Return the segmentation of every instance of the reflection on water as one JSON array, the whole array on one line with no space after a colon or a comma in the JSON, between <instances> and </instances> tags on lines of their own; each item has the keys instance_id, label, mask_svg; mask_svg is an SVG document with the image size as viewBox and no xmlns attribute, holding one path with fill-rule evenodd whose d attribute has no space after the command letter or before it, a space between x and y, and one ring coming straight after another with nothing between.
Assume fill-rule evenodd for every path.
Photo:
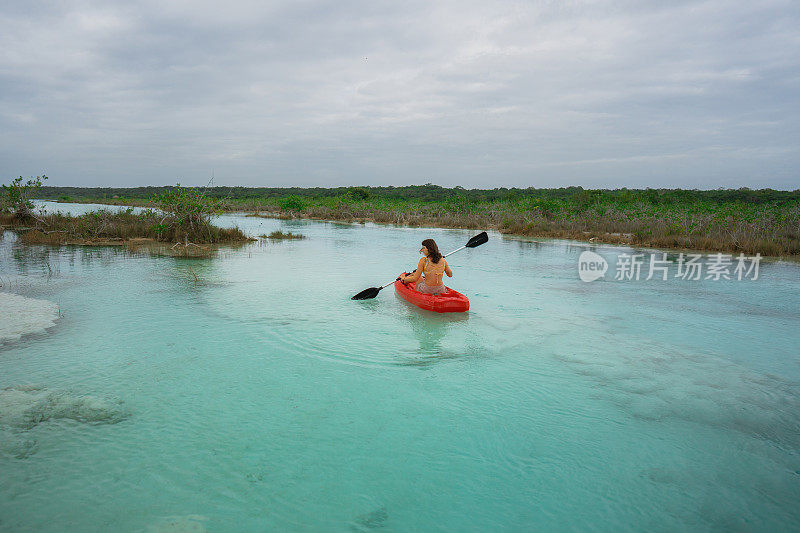
<instances>
[{"instance_id":1,"label":"reflection on water","mask_svg":"<svg viewBox=\"0 0 800 533\"><path fill-rule=\"evenodd\" d=\"M283 243L256 242L200 260L136 253L118 248L21 246L7 231L0 244L0 292L59 306L57 326L6 344L0 350L0 530L56 531L68 526L76 531L241 530L532 530L587 529L680 530L797 529L800 519L800 359L800 278L797 264L767 263L757 283L582 283L576 274L577 255L589 248L606 255L622 249L561 241L526 242L493 235L487 245L447 258L456 275L447 284L471 297L470 313L446 315L419 310L386 288L373 300L351 302L354 293L388 281L415 259L421 238L434 237L442 249L457 249L474 232L250 218L226 215L219 220L253 234L300 230L308 239Z\"/></svg>"},{"instance_id":2,"label":"reflection on water","mask_svg":"<svg viewBox=\"0 0 800 533\"><path fill-rule=\"evenodd\" d=\"M405 321L409 331L420 345L415 354L409 354L398 358L397 364L409 366L427 367L440 361L462 357L471 355L463 351L452 351L443 346L442 342L453 327L468 327L466 323L469 319L469 313L457 313L445 314L422 310L416 307L397 296L404 306L410 309Z\"/></svg>"}]
</instances>

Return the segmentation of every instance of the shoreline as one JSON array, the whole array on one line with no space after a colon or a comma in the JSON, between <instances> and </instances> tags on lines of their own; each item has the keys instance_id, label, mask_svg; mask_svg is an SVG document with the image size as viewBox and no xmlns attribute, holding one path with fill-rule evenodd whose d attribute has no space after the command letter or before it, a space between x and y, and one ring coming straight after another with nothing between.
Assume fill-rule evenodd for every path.
<instances>
[{"instance_id":1,"label":"shoreline","mask_svg":"<svg viewBox=\"0 0 800 533\"><path fill-rule=\"evenodd\" d=\"M510 232L503 232L498 227L475 226L439 225L434 223L426 224L407 225L377 221L371 218L361 218L354 220L338 219L318 217L288 216L278 213L260 214L244 211L233 211L225 213L248 217L281 220L299 220L345 224L363 224L368 223L386 227L424 229L439 229L480 230L496 232L501 236L522 242L548 243L533 239L547 239L554 242L561 241L575 245L589 247L596 246L621 247L669 253L698 253L706 255L720 253L726 253L731 254L735 257L738 253L728 250L681 247L666 247L644 242L636 243L625 239L629 234L605 234L611 238L603 239L604 236L583 239L574 237L554 235L528 235ZM800 255L785 255L781 256L760 254L761 259L780 260L795 262L800 262ZM590 235L594 232L584 232Z\"/></svg>"},{"instance_id":2,"label":"shoreline","mask_svg":"<svg viewBox=\"0 0 800 533\"><path fill-rule=\"evenodd\" d=\"M800 261L800 254L774 254L761 251L750 252L726 243L720 243L714 246L702 246L670 245L645 239L638 240L633 233L581 230L571 230L560 228L543 231L537 228L526 227L524 232L516 231L522 226L516 225L504 229L502 224L490 223L455 224L433 219L421 214L407 217L410 223L400 223L381 220L371 216L356 216L350 211L345 211L339 216L328 216L337 215L336 211L326 210L325 216L316 216L312 213L301 213L290 210L285 211L244 209L225 210L225 214L283 220L306 220L336 223L359 224L369 223L397 227L420 228L493 230L503 235L523 239L548 239L572 241L590 246L598 244L636 248L644 248L676 253L687 252L709 254L721 253L736 256L742 253L746 256L751 257L758 253L764 258ZM96 200L73 200L69 202L47 199L38 199L42 201L106 206L129 207L152 207L152 203L138 199L110 199L106 202ZM690 236L683 239L692 240ZM674 241L680 240L677 236Z\"/></svg>"}]
</instances>

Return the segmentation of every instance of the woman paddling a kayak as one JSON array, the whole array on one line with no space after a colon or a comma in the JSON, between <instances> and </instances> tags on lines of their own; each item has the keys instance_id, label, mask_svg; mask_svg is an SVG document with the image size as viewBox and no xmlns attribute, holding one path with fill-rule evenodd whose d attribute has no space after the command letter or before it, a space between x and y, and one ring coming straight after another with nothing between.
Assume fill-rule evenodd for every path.
<instances>
[{"instance_id":1,"label":"woman paddling a kayak","mask_svg":"<svg viewBox=\"0 0 800 533\"><path fill-rule=\"evenodd\" d=\"M426 257L421 259L414 273L409 274L403 273L393 281L381 286L368 288L353 296L351 300L366 300L375 298L381 290L393 284L397 294L406 301L422 309L442 313L464 312L469 310L469 301L466 296L450 288L444 286L441 282L443 272L452 278L452 271L444 260L445 256L439 253L438 247L432 239L427 239L422 242L423 246L420 250ZM475 248L487 242L489 237L485 231L469 239L467 244L453 251L449 255L466 248ZM412 280L418 280L425 274L425 286L428 291L431 285L439 294L422 293L413 289L417 284ZM434 256L434 251L437 261L433 262Z\"/></svg>"},{"instance_id":2,"label":"woman paddling a kayak","mask_svg":"<svg viewBox=\"0 0 800 533\"><path fill-rule=\"evenodd\" d=\"M425 257L421 258L416 269L413 273L406 275L404 273L400 275L400 281L404 284L417 281L416 290L422 293L429 294L441 294L446 292L447 290L443 283L443 273L452 278L453 273L446 260L440 252L437 245L433 239L426 239L422 241L422 247L420 251ZM424 276L424 279L419 279Z\"/></svg>"}]
</instances>

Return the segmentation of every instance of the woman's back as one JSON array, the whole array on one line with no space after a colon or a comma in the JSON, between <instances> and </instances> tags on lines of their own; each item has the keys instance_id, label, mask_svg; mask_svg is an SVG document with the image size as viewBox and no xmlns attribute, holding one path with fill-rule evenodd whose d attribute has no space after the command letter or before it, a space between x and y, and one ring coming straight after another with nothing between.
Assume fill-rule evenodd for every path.
<instances>
[{"instance_id":1,"label":"woman's back","mask_svg":"<svg viewBox=\"0 0 800 533\"><path fill-rule=\"evenodd\" d=\"M453 273L444 258L440 253L436 244L432 239L427 239L422 242L422 247L419 252L426 256L421 258L412 274L402 273L399 278L404 283L417 282L417 291L430 294L439 294L447 291L442 282L443 274L452 277ZM438 258L438 262L433 262L433 258Z\"/></svg>"},{"instance_id":2,"label":"woman's back","mask_svg":"<svg viewBox=\"0 0 800 533\"><path fill-rule=\"evenodd\" d=\"M431 287L442 285L442 278L447 266L446 260L442 257L438 263L434 263L430 258L425 258L425 262L423 266L423 271L425 284Z\"/></svg>"}]
</instances>

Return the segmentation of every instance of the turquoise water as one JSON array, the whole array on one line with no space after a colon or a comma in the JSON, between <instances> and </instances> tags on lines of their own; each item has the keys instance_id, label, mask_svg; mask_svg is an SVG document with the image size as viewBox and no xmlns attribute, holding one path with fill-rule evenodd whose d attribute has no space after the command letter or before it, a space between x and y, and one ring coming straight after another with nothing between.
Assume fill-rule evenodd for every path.
<instances>
[{"instance_id":1,"label":"turquoise water","mask_svg":"<svg viewBox=\"0 0 800 533\"><path fill-rule=\"evenodd\" d=\"M448 258L456 274L447 283L471 297L471 310L463 316L435 315L409 306L387 286L375 300L356 302L348 298L368 286L384 284L417 261L420 240L433 236L445 252L462 246L474 232L275 220L226 216L219 221L257 235L278 229L306 234L306 241L254 243L203 261L139 255L112 248L24 247L7 231L0 245L0 290L57 303L61 314L54 327L0 346L0 531L255 531L272 529L326 531L656 530L789 530L800 528L800 265L763 261L758 281L579 281L576 262L585 245L563 241L525 242L490 233L489 243ZM624 249L594 247L608 259ZM59 204L57 208L76 212L84 206Z\"/></svg>"}]
</instances>

